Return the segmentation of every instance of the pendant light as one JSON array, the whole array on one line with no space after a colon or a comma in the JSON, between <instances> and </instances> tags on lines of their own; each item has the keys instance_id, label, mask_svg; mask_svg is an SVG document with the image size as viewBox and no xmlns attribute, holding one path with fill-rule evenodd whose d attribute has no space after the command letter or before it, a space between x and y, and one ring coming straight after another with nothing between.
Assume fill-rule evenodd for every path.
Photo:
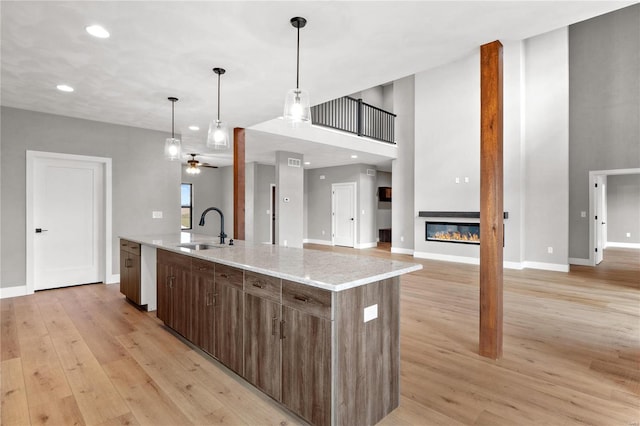
<instances>
[{"instance_id":1,"label":"pendant light","mask_svg":"<svg viewBox=\"0 0 640 426\"><path fill-rule=\"evenodd\" d=\"M217 150L223 150L229 148L229 135L227 127L220 121L220 76L226 72L224 68L213 68L213 72L218 75L218 87L217 104L218 108L217 113L217 119L211 121L208 132L207 142L207 146L212 147Z\"/></svg>"},{"instance_id":2,"label":"pendant light","mask_svg":"<svg viewBox=\"0 0 640 426\"><path fill-rule=\"evenodd\" d=\"M291 25L297 29L297 40L296 83L296 88L289 91L286 95L283 118L294 125L302 123L311 123L311 114L309 97L308 92L299 88L299 66L300 36L300 29L305 27L307 20L301 17L295 17L290 20Z\"/></svg>"},{"instance_id":3,"label":"pendant light","mask_svg":"<svg viewBox=\"0 0 640 426\"><path fill-rule=\"evenodd\" d=\"M169 97L168 100L172 102L172 129L171 138L167 138L165 141L165 157L167 160L174 161L181 159L181 144L180 140L175 138L174 131L174 109L175 103L179 99L175 97Z\"/></svg>"}]
</instances>

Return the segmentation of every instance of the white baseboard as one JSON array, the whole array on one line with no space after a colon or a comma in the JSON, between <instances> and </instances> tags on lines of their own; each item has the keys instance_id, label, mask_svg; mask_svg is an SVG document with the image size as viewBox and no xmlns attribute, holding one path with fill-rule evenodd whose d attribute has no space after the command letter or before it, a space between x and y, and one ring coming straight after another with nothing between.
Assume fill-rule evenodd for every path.
<instances>
[{"instance_id":1,"label":"white baseboard","mask_svg":"<svg viewBox=\"0 0 640 426\"><path fill-rule=\"evenodd\" d=\"M24 286L17 286L2 288L0 288L0 299L16 297L27 295L27 290L26 285L22 285Z\"/></svg>"},{"instance_id":2,"label":"white baseboard","mask_svg":"<svg viewBox=\"0 0 640 426\"><path fill-rule=\"evenodd\" d=\"M606 244L606 248L611 248L609 247L618 248L623 248L640 249L640 243L635 243L615 242L607 242Z\"/></svg>"},{"instance_id":3,"label":"white baseboard","mask_svg":"<svg viewBox=\"0 0 640 426\"><path fill-rule=\"evenodd\" d=\"M377 247L377 242L368 242L370 243L366 243L356 244L355 248L360 249L374 248Z\"/></svg>"},{"instance_id":4,"label":"white baseboard","mask_svg":"<svg viewBox=\"0 0 640 426\"><path fill-rule=\"evenodd\" d=\"M558 264L539 262L534 262L526 261L523 262L524 268L544 270L560 272L569 272L569 264Z\"/></svg>"},{"instance_id":5,"label":"white baseboard","mask_svg":"<svg viewBox=\"0 0 640 426\"><path fill-rule=\"evenodd\" d=\"M413 256L417 258L442 261L461 263L479 265L479 258L462 256L449 255L445 255L436 253L422 252L414 252Z\"/></svg>"},{"instance_id":6,"label":"white baseboard","mask_svg":"<svg viewBox=\"0 0 640 426\"><path fill-rule=\"evenodd\" d=\"M401 254L414 255L414 250L412 249L403 248L395 247L391 247L391 253L397 254Z\"/></svg>"},{"instance_id":7,"label":"white baseboard","mask_svg":"<svg viewBox=\"0 0 640 426\"><path fill-rule=\"evenodd\" d=\"M575 265L588 266L592 266L591 263L590 259L580 258L568 258L569 264Z\"/></svg>"},{"instance_id":8,"label":"white baseboard","mask_svg":"<svg viewBox=\"0 0 640 426\"><path fill-rule=\"evenodd\" d=\"M503 261L503 268L510 269L521 270L525 268L565 272L569 272L569 265L526 261L522 262ZM413 257L441 261L454 262L467 264L480 265L480 259L475 257L459 256L424 252L415 252Z\"/></svg>"},{"instance_id":9,"label":"white baseboard","mask_svg":"<svg viewBox=\"0 0 640 426\"><path fill-rule=\"evenodd\" d=\"M332 244L333 243L329 240L308 239L303 239L303 243L307 243L323 245L327 245L331 246Z\"/></svg>"},{"instance_id":10,"label":"white baseboard","mask_svg":"<svg viewBox=\"0 0 640 426\"><path fill-rule=\"evenodd\" d=\"M107 282L104 284L115 284L120 282L120 274L110 274L107 278Z\"/></svg>"},{"instance_id":11,"label":"white baseboard","mask_svg":"<svg viewBox=\"0 0 640 426\"><path fill-rule=\"evenodd\" d=\"M503 261L503 267L509 269L517 270L521 270L525 268L525 267L522 262Z\"/></svg>"}]
</instances>

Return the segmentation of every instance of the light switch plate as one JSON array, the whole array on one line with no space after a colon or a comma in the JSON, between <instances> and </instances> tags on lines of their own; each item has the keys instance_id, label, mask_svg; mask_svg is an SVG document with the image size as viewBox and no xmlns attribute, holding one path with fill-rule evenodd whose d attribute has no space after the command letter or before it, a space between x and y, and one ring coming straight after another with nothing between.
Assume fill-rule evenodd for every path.
<instances>
[{"instance_id":1,"label":"light switch plate","mask_svg":"<svg viewBox=\"0 0 640 426\"><path fill-rule=\"evenodd\" d=\"M161 211L153 211L152 214L152 218L155 219L161 219L163 216L163 212Z\"/></svg>"},{"instance_id":2,"label":"light switch plate","mask_svg":"<svg viewBox=\"0 0 640 426\"><path fill-rule=\"evenodd\" d=\"M364 308L364 321L365 323L378 317L378 306L379 305L375 304Z\"/></svg>"}]
</instances>

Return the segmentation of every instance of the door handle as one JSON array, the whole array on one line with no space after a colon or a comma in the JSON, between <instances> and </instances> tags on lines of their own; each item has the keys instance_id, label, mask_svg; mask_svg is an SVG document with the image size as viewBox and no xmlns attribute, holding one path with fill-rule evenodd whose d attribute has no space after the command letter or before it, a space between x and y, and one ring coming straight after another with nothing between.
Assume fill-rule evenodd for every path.
<instances>
[{"instance_id":1,"label":"door handle","mask_svg":"<svg viewBox=\"0 0 640 426\"><path fill-rule=\"evenodd\" d=\"M350 218L351 221L354 221L354 218Z\"/></svg>"},{"instance_id":2,"label":"door handle","mask_svg":"<svg viewBox=\"0 0 640 426\"><path fill-rule=\"evenodd\" d=\"M48 231L47 229L37 228L36 227L35 232L38 233L46 232Z\"/></svg>"}]
</instances>

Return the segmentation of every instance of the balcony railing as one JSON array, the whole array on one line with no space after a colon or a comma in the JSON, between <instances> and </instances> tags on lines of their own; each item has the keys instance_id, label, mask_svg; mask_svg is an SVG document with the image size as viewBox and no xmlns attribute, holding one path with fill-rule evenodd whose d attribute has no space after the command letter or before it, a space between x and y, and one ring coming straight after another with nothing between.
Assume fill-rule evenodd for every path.
<instances>
[{"instance_id":1,"label":"balcony railing","mask_svg":"<svg viewBox=\"0 0 640 426\"><path fill-rule=\"evenodd\" d=\"M395 144L394 133L394 122L396 115L366 103L360 99L356 99L349 97L343 97L311 107L312 124L336 129L385 142Z\"/></svg>"}]
</instances>

